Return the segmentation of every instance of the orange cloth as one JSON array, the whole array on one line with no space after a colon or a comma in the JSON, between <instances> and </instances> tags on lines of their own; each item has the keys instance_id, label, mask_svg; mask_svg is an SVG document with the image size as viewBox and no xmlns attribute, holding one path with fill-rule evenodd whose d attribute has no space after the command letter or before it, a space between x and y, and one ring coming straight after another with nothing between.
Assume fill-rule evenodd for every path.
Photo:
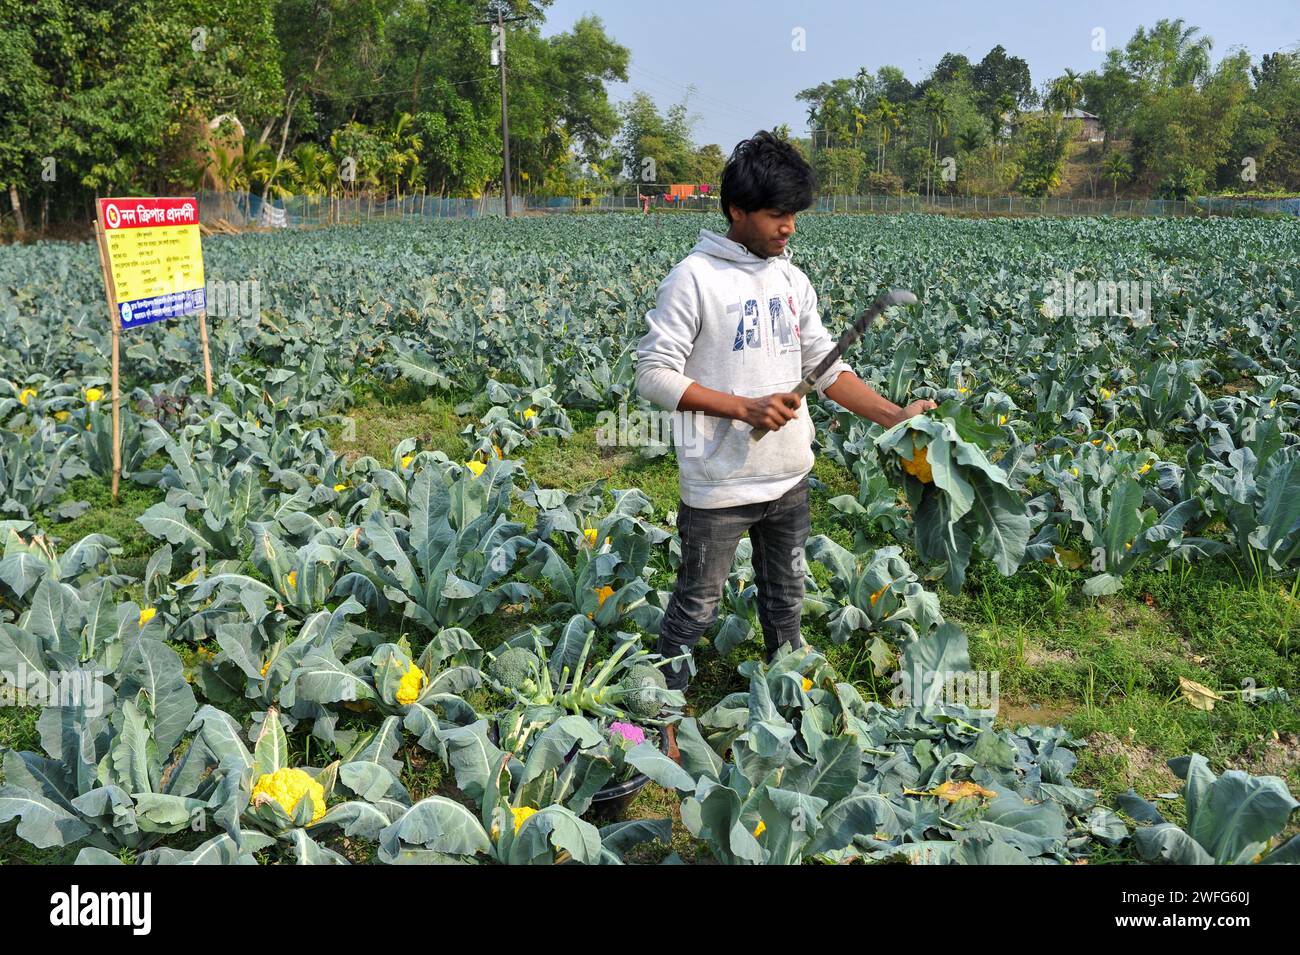
<instances>
[{"instance_id":1,"label":"orange cloth","mask_svg":"<svg viewBox=\"0 0 1300 955\"><path fill-rule=\"evenodd\" d=\"M670 195L677 197L679 201L693 195L697 187L693 184L670 184Z\"/></svg>"}]
</instances>

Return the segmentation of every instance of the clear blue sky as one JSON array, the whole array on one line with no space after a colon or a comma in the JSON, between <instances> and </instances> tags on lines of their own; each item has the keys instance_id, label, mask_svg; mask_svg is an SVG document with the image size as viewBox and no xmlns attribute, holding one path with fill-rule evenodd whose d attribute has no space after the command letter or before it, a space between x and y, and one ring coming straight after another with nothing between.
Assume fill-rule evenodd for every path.
<instances>
[{"instance_id":1,"label":"clear blue sky","mask_svg":"<svg viewBox=\"0 0 1300 955\"><path fill-rule=\"evenodd\" d=\"M997 43L1027 61L1035 87L1070 68L1083 72L1101 65L1105 54L1092 51L1094 27L1104 28L1108 46L1124 46L1139 25L1150 27L1160 18L1181 18L1212 38L1214 63L1235 46L1245 47L1256 62L1264 53L1300 49L1300 3L1295 0L1185 0L1181 2L1018 0L996 3L985 0L919 0L901 3L860 0L556 0L547 12L544 35L568 30L579 17L593 12L603 20L607 33L632 52L628 84L614 84L610 93L617 102L643 89L663 108L682 99L690 83L699 89L691 98L697 143L717 142L725 151L757 129L788 123L795 135L805 135L806 111L794 97L799 90L839 77L851 77L860 66L897 65L915 82L925 76L945 52L961 52L975 63ZM805 29L806 52L792 51L792 29Z\"/></svg>"}]
</instances>

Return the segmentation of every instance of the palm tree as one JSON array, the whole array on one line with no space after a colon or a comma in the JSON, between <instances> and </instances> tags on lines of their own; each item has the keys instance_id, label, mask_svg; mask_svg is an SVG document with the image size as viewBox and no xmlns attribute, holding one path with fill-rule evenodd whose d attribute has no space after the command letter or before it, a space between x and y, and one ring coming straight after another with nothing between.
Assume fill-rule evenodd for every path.
<instances>
[{"instance_id":1,"label":"palm tree","mask_svg":"<svg viewBox=\"0 0 1300 955\"><path fill-rule=\"evenodd\" d=\"M860 67L854 78L855 105L860 109L866 106L866 98L868 89L871 82L871 75L866 67Z\"/></svg>"},{"instance_id":2,"label":"palm tree","mask_svg":"<svg viewBox=\"0 0 1300 955\"><path fill-rule=\"evenodd\" d=\"M292 159L297 169L295 183L299 193L311 197L329 194L332 198L337 169L334 160L328 151L316 143L303 142L292 152Z\"/></svg>"},{"instance_id":3,"label":"palm tree","mask_svg":"<svg viewBox=\"0 0 1300 955\"><path fill-rule=\"evenodd\" d=\"M328 193L331 198L335 198L336 192L346 192L342 178L344 170L342 161L344 148L339 135L340 130L336 130L330 134L329 145L329 152L336 173L328 179Z\"/></svg>"},{"instance_id":4,"label":"palm tree","mask_svg":"<svg viewBox=\"0 0 1300 955\"><path fill-rule=\"evenodd\" d=\"M850 123L838 104L828 102L823 105L820 116L820 120L826 135L825 148L832 148L831 143L833 139L837 147L842 146L849 134Z\"/></svg>"},{"instance_id":5,"label":"palm tree","mask_svg":"<svg viewBox=\"0 0 1300 955\"><path fill-rule=\"evenodd\" d=\"M413 117L405 111L399 113L385 136L386 150L383 166L388 179L393 183L397 201L401 201L403 172L409 166L419 164L423 143L422 138L412 130Z\"/></svg>"},{"instance_id":6,"label":"palm tree","mask_svg":"<svg viewBox=\"0 0 1300 955\"><path fill-rule=\"evenodd\" d=\"M1048 109L1057 108L1063 115L1069 113L1083 97L1083 92L1080 75L1071 69L1066 69L1062 76L1053 81L1045 104Z\"/></svg>"},{"instance_id":7,"label":"palm tree","mask_svg":"<svg viewBox=\"0 0 1300 955\"><path fill-rule=\"evenodd\" d=\"M262 189L261 197L264 203L268 197L283 198L293 194L289 188L297 167L293 160L279 158L269 145L250 137L245 140L242 162L242 174L250 185L260 185Z\"/></svg>"},{"instance_id":8,"label":"palm tree","mask_svg":"<svg viewBox=\"0 0 1300 955\"><path fill-rule=\"evenodd\" d=\"M237 180L243 185L244 190L251 193L255 184L260 180L262 171L273 154L270 146L250 136L245 138L242 153L238 161ZM251 200L249 208L245 210L246 215L251 215Z\"/></svg>"},{"instance_id":9,"label":"palm tree","mask_svg":"<svg viewBox=\"0 0 1300 955\"><path fill-rule=\"evenodd\" d=\"M890 140L892 131L898 129L901 124L901 114L897 107L886 96L878 96L873 116L880 129L880 134L878 154L878 172L883 174L885 150Z\"/></svg>"},{"instance_id":10,"label":"palm tree","mask_svg":"<svg viewBox=\"0 0 1300 955\"><path fill-rule=\"evenodd\" d=\"M992 123L992 138L996 140L1001 138L1003 127L1009 122L1014 120L1017 114L1017 102L1014 96L1009 93L1003 93L997 99L994 105L995 113Z\"/></svg>"},{"instance_id":11,"label":"palm tree","mask_svg":"<svg viewBox=\"0 0 1300 955\"><path fill-rule=\"evenodd\" d=\"M1191 85L1205 77L1209 71L1209 62L1212 40L1208 37L1195 38L1200 31L1196 26L1185 26L1182 18L1172 20L1162 19L1146 34L1140 28L1134 39L1144 67L1142 74L1157 89Z\"/></svg>"},{"instance_id":12,"label":"palm tree","mask_svg":"<svg viewBox=\"0 0 1300 955\"><path fill-rule=\"evenodd\" d=\"M1212 39L1207 36L1193 42L1192 38L1199 32L1199 27L1189 26L1179 34L1177 46L1178 54L1176 59L1173 79L1176 85L1191 85L1205 78L1209 73ZM1181 25L1181 19L1175 22Z\"/></svg>"},{"instance_id":13,"label":"palm tree","mask_svg":"<svg viewBox=\"0 0 1300 955\"><path fill-rule=\"evenodd\" d=\"M854 147L856 150L858 143L858 138L870 121L868 116L855 107L853 110L854 136Z\"/></svg>"},{"instance_id":14,"label":"palm tree","mask_svg":"<svg viewBox=\"0 0 1300 955\"><path fill-rule=\"evenodd\" d=\"M407 190L408 194L412 194L417 191L417 187L423 184L426 177L427 171L418 158L407 168L406 179Z\"/></svg>"},{"instance_id":15,"label":"palm tree","mask_svg":"<svg viewBox=\"0 0 1300 955\"><path fill-rule=\"evenodd\" d=\"M304 142L295 149L291 157L298 170L295 182L299 192L304 195L315 196L329 190L333 178L337 170L333 159L327 151L316 143Z\"/></svg>"},{"instance_id":16,"label":"palm tree","mask_svg":"<svg viewBox=\"0 0 1300 955\"><path fill-rule=\"evenodd\" d=\"M980 149L984 139L982 127L976 126L963 129L958 135L957 140L958 148L962 153L973 156ZM970 180L967 176L965 182L969 185Z\"/></svg>"},{"instance_id":17,"label":"palm tree","mask_svg":"<svg viewBox=\"0 0 1300 955\"><path fill-rule=\"evenodd\" d=\"M290 197L294 194L291 187L297 171L296 163L291 159L281 159L272 157L269 163L265 164L260 170L259 180L263 187L263 198L272 197L281 199Z\"/></svg>"},{"instance_id":18,"label":"palm tree","mask_svg":"<svg viewBox=\"0 0 1300 955\"><path fill-rule=\"evenodd\" d=\"M204 170L212 173L214 180L222 188L222 218L229 218L228 209L233 211L233 207L229 205L231 193L247 190L249 184L241 157L232 150L227 150L210 142L205 144L205 157Z\"/></svg>"},{"instance_id":19,"label":"palm tree","mask_svg":"<svg viewBox=\"0 0 1300 955\"><path fill-rule=\"evenodd\" d=\"M204 145L205 155L204 171L211 171L214 180L224 191L237 191L247 186L247 182L243 177L242 162L233 150L228 151L210 142Z\"/></svg>"},{"instance_id":20,"label":"palm tree","mask_svg":"<svg viewBox=\"0 0 1300 955\"><path fill-rule=\"evenodd\" d=\"M957 140L959 148L964 152L976 152L983 143L983 135L980 128L974 127L969 127L962 130L958 135Z\"/></svg>"},{"instance_id":21,"label":"palm tree","mask_svg":"<svg viewBox=\"0 0 1300 955\"><path fill-rule=\"evenodd\" d=\"M1132 173L1132 168L1128 158L1117 150L1108 153L1102 163L1102 176L1112 181L1112 193L1113 199L1117 194L1117 182L1122 179L1127 181Z\"/></svg>"},{"instance_id":22,"label":"palm tree","mask_svg":"<svg viewBox=\"0 0 1300 955\"><path fill-rule=\"evenodd\" d=\"M922 108L929 122L929 141L926 152L933 152L933 159L927 181L927 185L931 199L933 195L932 183L934 167L938 161L938 149L941 138L947 134L949 121L951 117L951 108L945 96L937 90L932 88L926 91L922 104Z\"/></svg>"},{"instance_id":23,"label":"palm tree","mask_svg":"<svg viewBox=\"0 0 1300 955\"><path fill-rule=\"evenodd\" d=\"M995 116L993 122L993 131L990 143L990 150L992 156L995 144L1004 139L1003 132L1004 127L1008 128L1014 125L1018 111L1018 105L1015 97L1009 93L1004 93L997 98L995 105Z\"/></svg>"}]
</instances>

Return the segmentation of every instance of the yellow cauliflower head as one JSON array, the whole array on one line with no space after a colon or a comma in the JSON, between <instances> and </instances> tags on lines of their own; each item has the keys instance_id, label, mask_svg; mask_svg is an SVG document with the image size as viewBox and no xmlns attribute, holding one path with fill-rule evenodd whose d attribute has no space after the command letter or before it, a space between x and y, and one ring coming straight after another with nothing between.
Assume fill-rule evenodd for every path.
<instances>
[{"instance_id":1,"label":"yellow cauliflower head","mask_svg":"<svg viewBox=\"0 0 1300 955\"><path fill-rule=\"evenodd\" d=\"M914 442L912 459L910 461L900 455L900 459L903 470L925 484L933 483L932 468L928 461L928 446L917 448Z\"/></svg>"},{"instance_id":2,"label":"yellow cauliflower head","mask_svg":"<svg viewBox=\"0 0 1300 955\"><path fill-rule=\"evenodd\" d=\"M312 807L312 823L317 822L326 813L324 787L303 770L286 767L261 776L257 781L252 792L251 805L256 808L269 802L277 803L290 817L303 798L310 799Z\"/></svg>"},{"instance_id":3,"label":"yellow cauliflower head","mask_svg":"<svg viewBox=\"0 0 1300 955\"><path fill-rule=\"evenodd\" d=\"M417 701L428 683L427 677L419 667L412 663L401 679L396 696L397 702L404 705L409 705Z\"/></svg>"}]
</instances>

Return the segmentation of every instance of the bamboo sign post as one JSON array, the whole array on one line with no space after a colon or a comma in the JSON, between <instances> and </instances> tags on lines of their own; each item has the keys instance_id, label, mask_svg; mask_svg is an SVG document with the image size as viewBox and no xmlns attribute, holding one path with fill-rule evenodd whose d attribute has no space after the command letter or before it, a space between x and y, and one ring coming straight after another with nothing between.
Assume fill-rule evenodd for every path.
<instances>
[{"instance_id":1,"label":"bamboo sign post","mask_svg":"<svg viewBox=\"0 0 1300 955\"><path fill-rule=\"evenodd\" d=\"M121 473L120 360L121 331L162 320L198 313L207 396L214 395L205 311L206 301L197 198L99 198L96 233L111 324L111 389L113 436L112 498L117 499Z\"/></svg>"}]
</instances>

